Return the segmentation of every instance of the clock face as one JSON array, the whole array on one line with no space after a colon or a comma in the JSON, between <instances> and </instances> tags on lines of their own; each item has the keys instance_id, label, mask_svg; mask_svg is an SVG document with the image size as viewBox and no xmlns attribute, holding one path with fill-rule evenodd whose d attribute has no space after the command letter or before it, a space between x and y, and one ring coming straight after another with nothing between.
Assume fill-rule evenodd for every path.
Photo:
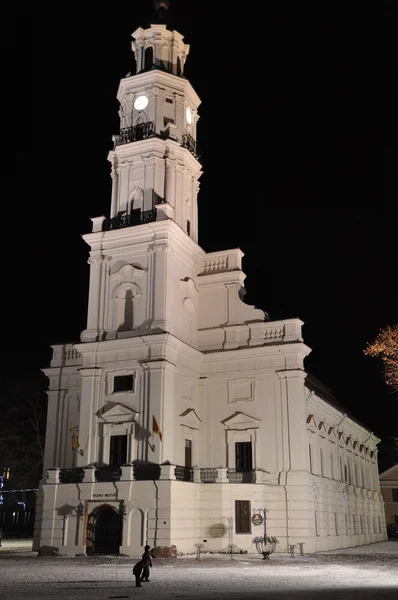
<instances>
[{"instance_id":1,"label":"clock face","mask_svg":"<svg viewBox=\"0 0 398 600\"><path fill-rule=\"evenodd\" d=\"M140 111L146 108L148 104L148 100L147 96L142 95L140 96L139 96L135 99L134 106L135 109Z\"/></svg>"},{"instance_id":2,"label":"clock face","mask_svg":"<svg viewBox=\"0 0 398 600\"><path fill-rule=\"evenodd\" d=\"M191 108L187 107L186 110L186 119L188 124L190 125L192 124L192 120L193 116Z\"/></svg>"}]
</instances>

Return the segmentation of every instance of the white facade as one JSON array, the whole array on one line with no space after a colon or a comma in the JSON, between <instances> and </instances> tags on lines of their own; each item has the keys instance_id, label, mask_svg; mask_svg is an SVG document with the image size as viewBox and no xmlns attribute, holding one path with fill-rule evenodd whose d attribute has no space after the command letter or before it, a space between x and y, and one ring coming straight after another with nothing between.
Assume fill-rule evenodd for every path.
<instances>
[{"instance_id":1,"label":"white facade","mask_svg":"<svg viewBox=\"0 0 398 600\"><path fill-rule=\"evenodd\" d=\"M269 321L264 312L243 302L245 276L241 267L243 253L238 249L206 254L198 244L197 198L201 168L196 149L196 126L200 101L189 82L181 76L189 49L181 35L161 24L135 31L133 47L137 61L137 74L120 81L121 130L109 155L113 180L110 219L93 218L93 232L83 236L90 248L90 281L87 325L79 343L54 346L51 367L45 370L50 383L44 471L47 475L39 491L34 547L56 545L64 555L103 551L137 555L145 545L176 545L180 552L194 552L198 542L210 550L222 550L231 544L255 553L252 540L264 531L250 522L253 510L267 508L267 534L278 537L280 552L303 541L306 553L386 540L385 520L377 466L377 438L331 403L326 390L305 372L304 361L310 350L303 341L301 320ZM106 539L106 520L114 519L120 540ZM72 449L73 430L78 432L79 449ZM162 432L162 440L153 430L153 416Z\"/></svg>"}]
</instances>

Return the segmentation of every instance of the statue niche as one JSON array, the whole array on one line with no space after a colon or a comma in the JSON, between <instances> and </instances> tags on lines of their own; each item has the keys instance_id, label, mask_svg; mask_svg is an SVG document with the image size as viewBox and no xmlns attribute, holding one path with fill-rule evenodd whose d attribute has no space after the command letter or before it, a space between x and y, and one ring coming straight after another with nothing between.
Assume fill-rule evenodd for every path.
<instances>
[{"instance_id":1,"label":"statue niche","mask_svg":"<svg viewBox=\"0 0 398 600\"><path fill-rule=\"evenodd\" d=\"M125 282L117 288L114 297L115 331L119 333L131 331L137 326L137 319L135 303L135 299L140 296L138 288L135 284Z\"/></svg>"}]
</instances>

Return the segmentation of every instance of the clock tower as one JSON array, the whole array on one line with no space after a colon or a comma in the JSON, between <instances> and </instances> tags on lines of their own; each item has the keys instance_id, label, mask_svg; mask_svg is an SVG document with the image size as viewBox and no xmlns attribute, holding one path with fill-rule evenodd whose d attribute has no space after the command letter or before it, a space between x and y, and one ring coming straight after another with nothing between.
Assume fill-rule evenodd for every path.
<instances>
[{"instance_id":1,"label":"clock tower","mask_svg":"<svg viewBox=\"0 0 398 600\"><path fill-rule=\"evenodd\" d=\"M201 168L196 141L199 98L189 81L183 75L189 48L181 34L174 30L169 17L169 1L154 1L155 11L149 26L138 28L132 35L132 49L135 57L136 73L121 79L117 95L119 103L120 130L113 138L113 148L107 157L111 164L112 190L109 217L93 218L93 231L83 238L91 247L90 259L91 269L87 328L80 334L83 342L96 342L136 336L145 333L166 331L181 338L184 332L193 344L196 336L193 313L197 314L197 290L192 283L203 266L204 251L198 246L198 218L197 201ZM179 306L189 296L189 328L182 325ZM191 280L190 292L186 289Z\"/></svg>"},{"instance_id":2,"label":"clock tower","mask_svg":"<svg viewBox=\"0 0 398 600\"><path fill-rule=\"evenodd\" d=\"M109 228L119 227L120 223L133 224L146 221L154 216L151 211L158 206L160 213L172 219L197 243L198 235L197 200L201 170L196 141L199 99L191 84L184 76L184 68L190 46L184 43L183 36L172 28L168 13L169 1L154 1L156 11L148 28L138 28L133 34L132 48L136 64L136 74L121 79L117 96L120 106L120 131L114 138L114 149L108 154L112 167L112 199Z\"/></svg>"}]
</instances>

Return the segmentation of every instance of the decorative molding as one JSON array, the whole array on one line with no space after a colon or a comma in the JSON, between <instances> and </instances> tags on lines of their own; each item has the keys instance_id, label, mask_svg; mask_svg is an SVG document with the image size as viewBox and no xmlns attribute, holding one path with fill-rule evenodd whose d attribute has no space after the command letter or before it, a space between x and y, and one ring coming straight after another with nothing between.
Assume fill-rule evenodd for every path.
<instances>
[{"instance_id":1,"label":"decorative molding","mask_svg":"<svg viewBox=\"0 0 398 600\"><path fill-rule=\"evenodd\" d=\"M139 412L122 404L118 403L109 409L102 413L100 417L104 422L109 423L116 423L135 422Z\"/></svg>"},{"instance_id":2,"label":"decorative molding","mask_svg":"<svg viewBox=\"0 0 398 600\"><path fill-rule=\"evenodd\" d=\"M179 415L180 417L180 425L191 429L198 430L201 423L202 422L196 412L194 408L189 408Z\"/></svg>"},{"instance_id":3,"label":"decorative molding","mask_svg":"<svg viewBox=\"0 0 398 600\"><path fill-rule=\"evenodd\" d=\"M240 411L237 411L231 415L220 422L224 425L229 429L237 430L254 429L258 428L261 422L261 420L255 417L249 415Z\"/></svg>"},{"instance_id":4,"label":"decorative molding","mask_svg":"<svg viewBox=\"0 0 398 600\"><path fill-rule=\"evenodd\" d=\"M126 264L121 266L118 270L112 273L112 277L118 278L123 280L127 282L132 280L138 277L142 277L147 270L137 265L131 264Z\"/></svg>"},{"instance_id":5,"label":"decorative molding","mask_svg":"<svg viewBox=\"0 0 398 600\"><path fill-rule=\"evenodd\" d=\"M233 403L241 401L247 402L254 401L255 397L255 378L239 378L232 380L228 380L228 403Z\"/></svg>"}]
</instances>

